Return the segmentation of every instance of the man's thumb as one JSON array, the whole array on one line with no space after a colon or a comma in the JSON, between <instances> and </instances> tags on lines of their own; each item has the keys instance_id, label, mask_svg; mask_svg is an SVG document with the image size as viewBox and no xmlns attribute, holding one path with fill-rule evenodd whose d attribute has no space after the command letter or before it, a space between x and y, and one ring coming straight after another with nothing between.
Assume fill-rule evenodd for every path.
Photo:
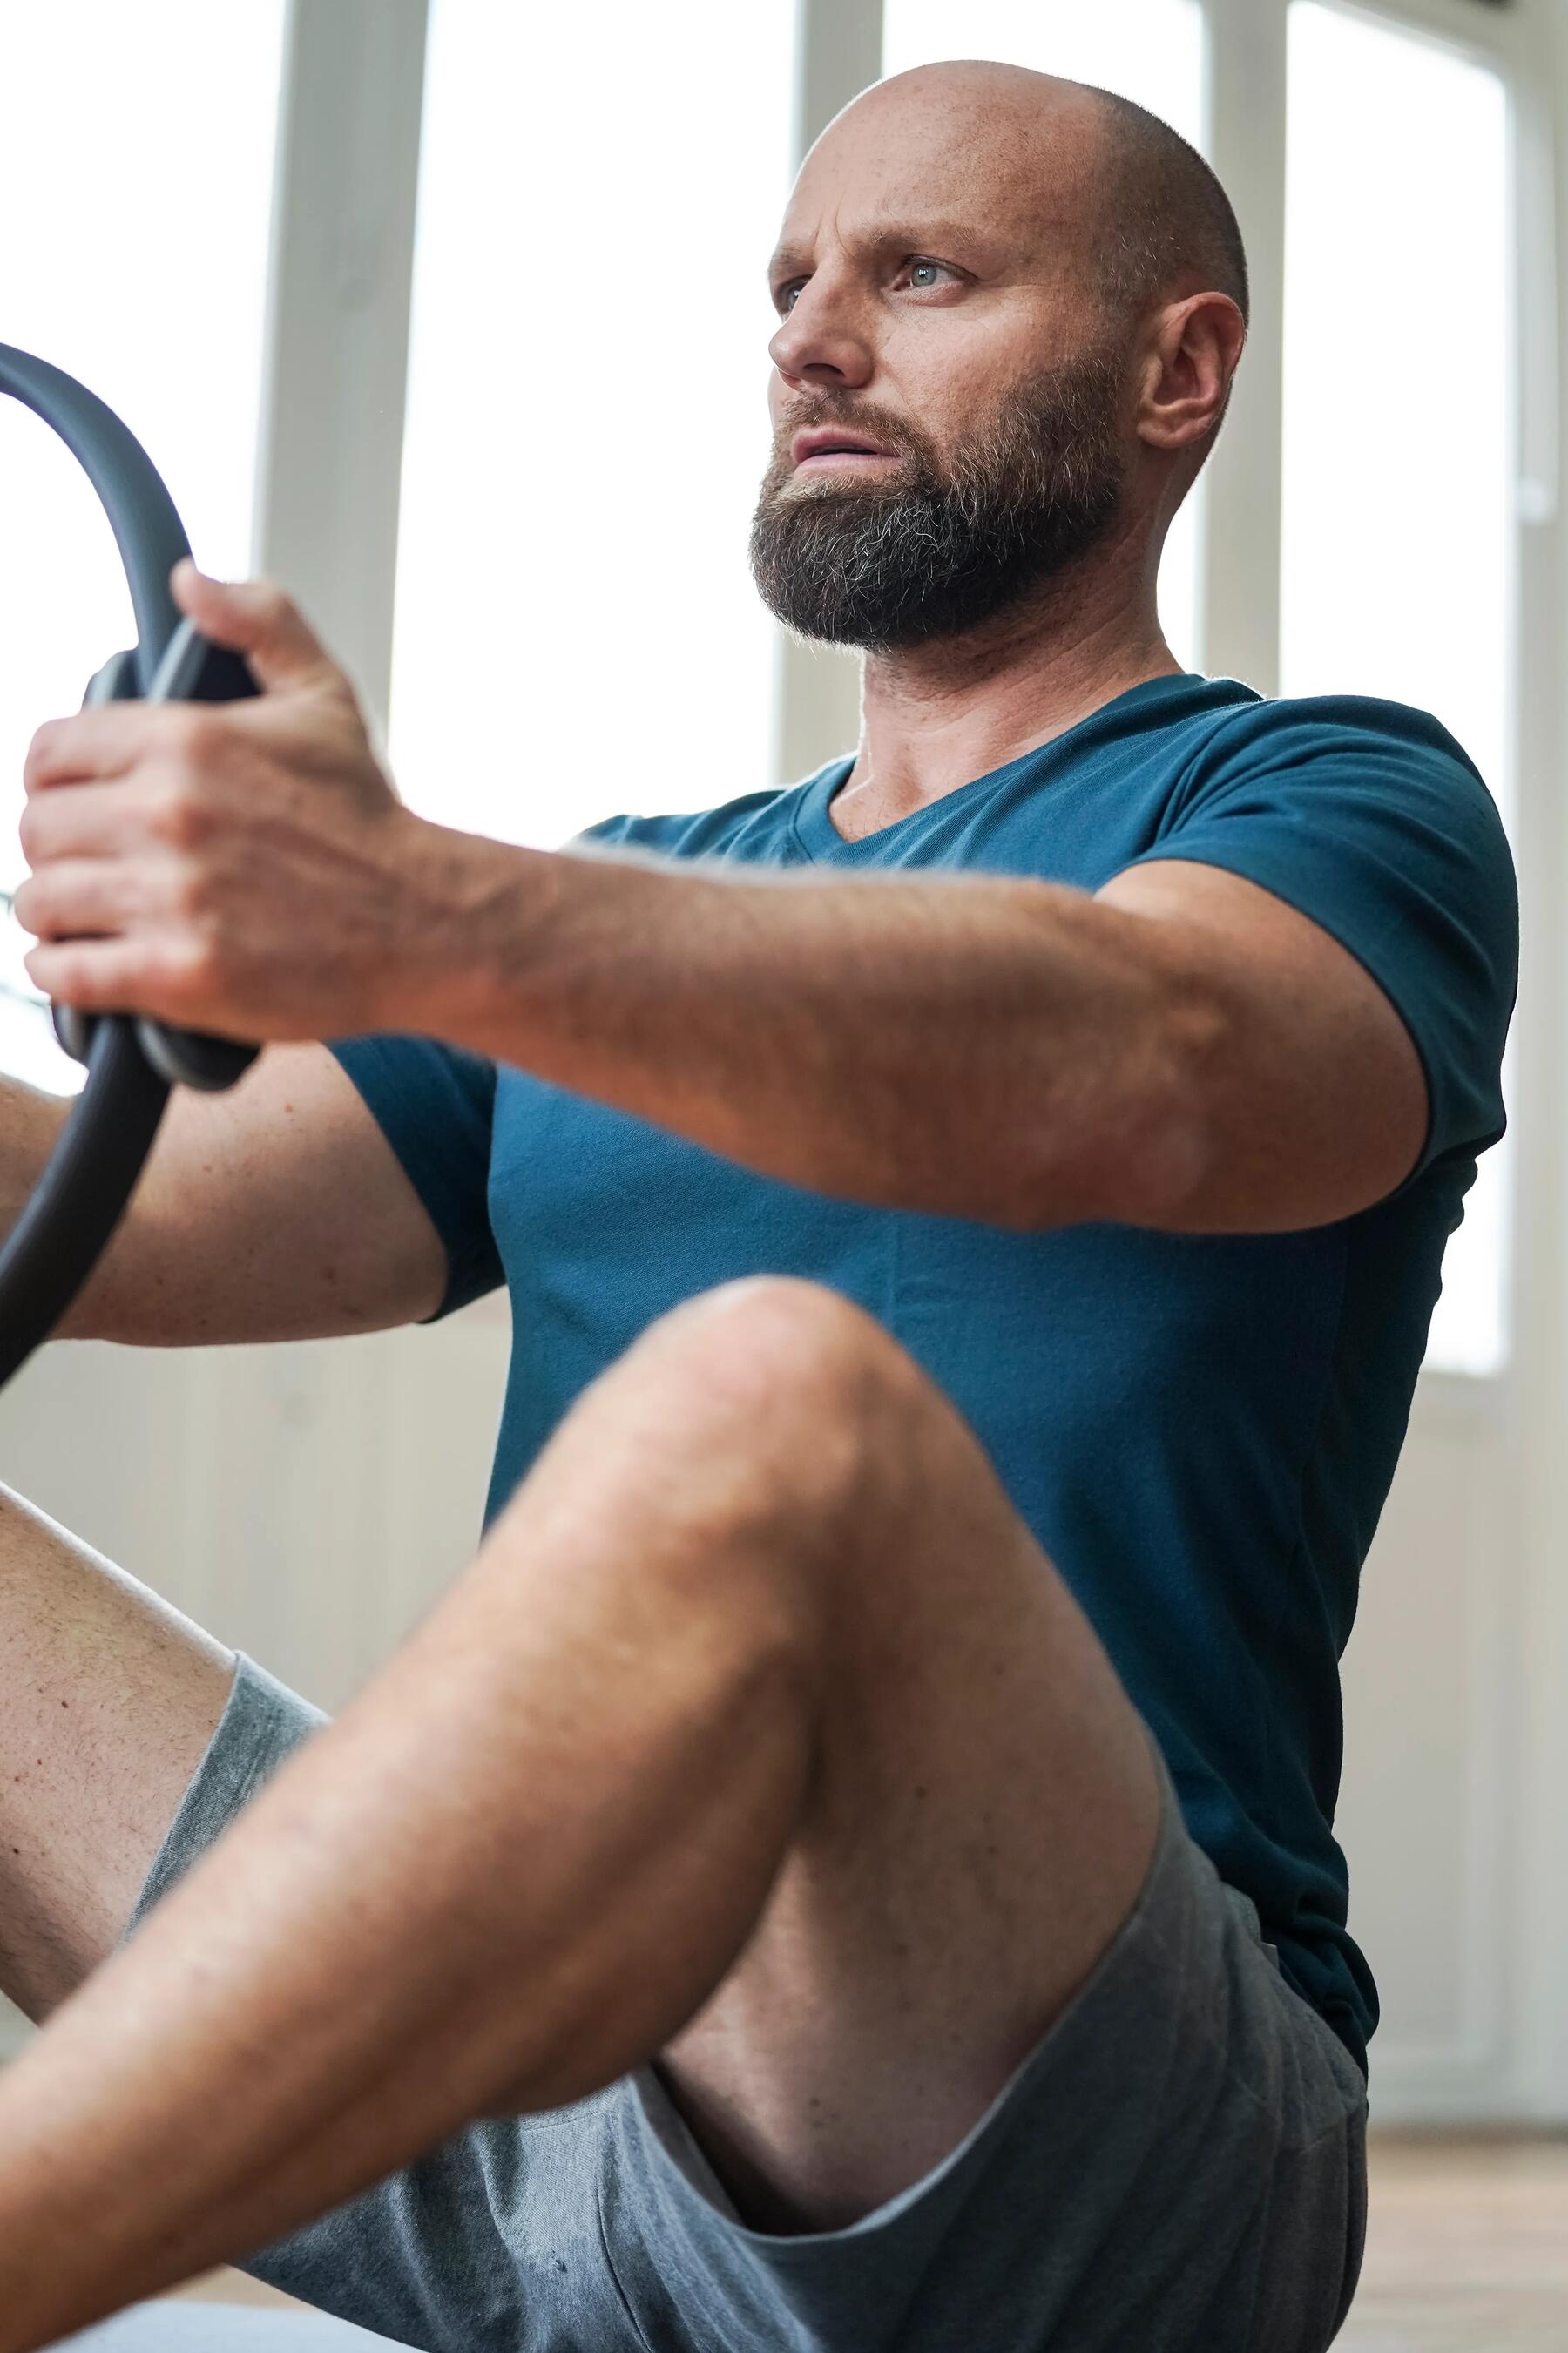
<instances>
[{"instance_id":1,"label":"man's thumb","mask_svg":"<svg viewBox=\"0 0 1568 2353\"><path fill-rule=\"evenodd\" d=\"M171 586L177 607L213 642L245 654L260 685L267 690L298 687L336 667L295 605L278 586L266 580L228 583L201 574L191 558L184 558L173 568Z\"/></svg>"}]
</instances>

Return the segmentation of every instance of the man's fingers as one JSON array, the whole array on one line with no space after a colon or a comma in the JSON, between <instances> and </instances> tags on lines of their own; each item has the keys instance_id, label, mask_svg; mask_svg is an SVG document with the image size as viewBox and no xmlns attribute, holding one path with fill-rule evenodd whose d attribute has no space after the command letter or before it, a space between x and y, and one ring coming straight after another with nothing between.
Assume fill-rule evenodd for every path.
<instances>
[{"instance_id":1,"label":"man's fingers","mask_svg":"<svg viewBox=\"0 0 1568 2353\"><path fill-rule=\"evenodd\" d=\"M337 668L293 602L273 584L265 580L227 584L200 573L191 559L184 559L174 569L170 582L179 608L214 642L244 654L263 689L300 686Z\"/></svg>"},{"instance_id":2,"label":"man's fingers","mask_svg":"<svg viewBox=\"0 0 1568 2353\"><path fill-rule=\"evenodd\" d=\"M210 579L185 558L173 569L172 585L179 606L214 642L244 653L263 689L293 688L342 675L293 603L268 581L226 583ZM93 708L44 723L35 733L24 765L23 782L29 797L55 786L122 776L153 750L176 755L191 748L188 734L201 711L209 729L216 714L206 706L150 704L134 700ZM222 706L228 725L244 733L261 714L261 705L243 702Z\"/></svg>"},{"instance_id":3,"label":"man's fingers","mask_svg":"<svg viewBox=\"0 0 1568 2353\"><path fill-rule=\"evenodd\" d=\"M217 1001L210 957L174 934L155 934L132 941L109 938L39 944L23 959L31 981L45 996L89 1013L132 1012L227 1036L238 1035Z\"/></svg>"},{"instance_id":4,"label":"man's fingers","mask_svg":"<svg viewBox=\"0 0 1568 2353\"><path fill-rule=\"evenodd\" d=\"M55 786L123 775L153 740L163 712L159 707L129 702L98 707L44 723L35 733L24 765L24 786L29 795Z\"/></svg>"},{"instance_id":5,"label":"man's fingers","mask_svg":"<svg viewBox=\"0 0 1568 2353\"><path fill-rule=\"evenodd\" d=\"M24 881L16 892L13 911L23 928L43 941L116 933L129 918L145 912L146 879L115 860L80 859L52 862L45 871Z\"/></svg>"},{"instance_id":6,"label":"man's fingers","mask_svg":"<svg viewBox=\"0 0 1568 2353\"><path fill-rule=\"evenodd\" d=\"M144 820L139 805L126 807L132 790L122 784L82 781L68 791L41 793L29 800L21 818L19 838L23 857L33 869L47 861L74 857L104 857L123 848Z\"/></svg>"},{"instance_id":7,"label":"man's fingers","mask_svg":"<svg viewBox=\"0 0 1568 2353\"><path fill-rule=\"evenodd\" d=\"M157 953L148 943L78 940L68 943L39 944L23 959L30 979L44 996L89 1012L140 1010L166 1011L162 1003L152 1001L162 997Z\"/></svg>"}]
</instances>

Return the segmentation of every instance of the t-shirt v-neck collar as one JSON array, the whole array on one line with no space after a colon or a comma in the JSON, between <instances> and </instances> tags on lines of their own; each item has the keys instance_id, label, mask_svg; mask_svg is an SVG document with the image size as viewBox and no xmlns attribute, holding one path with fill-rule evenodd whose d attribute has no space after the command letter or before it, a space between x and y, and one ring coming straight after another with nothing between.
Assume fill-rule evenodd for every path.
<instances>
[{"instance_id":1,"label":"t-shirt v-neck collar","mask_svg":"<svg viewBox=\"0 0 1568 2353\"><path fill-rule=\"evenodd\" d=\"M1026 764L1076 749L1082 738L1115 714L1124 714L1131 705L1158 704L1179 691L1184 700L1193 688L1216 684L1197 673L1184 672L1145 681L1116 696L1068 729L1007 763L866 835L848 840L838 832L829 814L830 803L854 766L854 754L832 763L801 788L791 824L800 847L811 860L850 857L858 851L875 857L879 847L904 838L939 815L1012 776Z\"/></svg>"}]
</instances>

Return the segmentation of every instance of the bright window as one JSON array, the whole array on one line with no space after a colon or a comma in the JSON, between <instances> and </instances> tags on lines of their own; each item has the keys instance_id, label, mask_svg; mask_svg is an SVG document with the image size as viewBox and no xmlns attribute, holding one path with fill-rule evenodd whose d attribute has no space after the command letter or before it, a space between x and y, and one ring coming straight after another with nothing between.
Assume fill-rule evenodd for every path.
<instances>
[{"instance_id":1,"label":"bright window","mask_svg":"<svg viewBox=\"0 0 1568 2353\"><path fill-rule=\"evenodd\" d=\"M180 508L199 561L223 575L249 570L283 0L50 0L6 11L0 94L0 216L6 223L2 339L58 364L107 399L144 443ZM6 529L0 578L0 888L10 889L23 871L15 834L26 745L41 720L77 708L89 676L135 633L110 528L84 476L58 439L18 403L0 398L0 470ZM56 1050L44 1015L19 998L21 937L9 919L0 947L0 1065L63 1092L80 1082L80 1072Z\"/></svg>"},{"instance_id":2,"label":"bright window","mask_svg":"<svg viewBox=\"0 0 1568 2353\"><path fill-rule=\"evenodd\" d=\"M1511 807L1512 332L1509 291L1509 127L1506 91L1496 73L1436 44L1311 0L1294 0L1290 18L1281 686L1288 695L1358 692L1405 702L1435 713L1467 749L1508 814ZM1486 1375L1504 1360L1509 1173L1506 1149L1489 1155L1447 1258L1429 1361L1441 1369Z\"/></svg>"},{"instance_id":3,"label":"bright window","mask_svg":"<svg viewBox=\"0 0 1568 2353\"><path fill-rule=\"evenodd\" d=\"M795 0L683 0L679 10L562 8L498 8L433 0L427 67L395 637L390 753L402 791L415 807L444 823L548 847L604 816L700 808L772 785L777 630L750 580L749 521L770 452L766 402L773 317L764 274L789 188Z\"/></svg>"},{"instance_id":4,"label":"bright window","mask_svg":"<svg viewBox=\"0 0 1568 2353\"><path fill-rule=\"evenodd\" d=\"M992 58L1114 90L1158 114L1197 148L1204 144L1205 22L1199 0L886 0L883 70L890 74L948 58ZM1203 492L1201 479L1172 529L1162 572L1160 601L1166 637L1178 659L1192 668L1200 659L1198 617L1199 538Z\"/></svg>"}]
</instances>

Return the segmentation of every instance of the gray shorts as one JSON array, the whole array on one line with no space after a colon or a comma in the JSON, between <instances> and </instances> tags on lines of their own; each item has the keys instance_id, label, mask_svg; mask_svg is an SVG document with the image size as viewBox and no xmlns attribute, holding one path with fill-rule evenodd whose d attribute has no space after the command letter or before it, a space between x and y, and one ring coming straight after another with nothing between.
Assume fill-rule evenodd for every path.
<instances>
[{"instance_id":1,"label":"gray shorts","mask_svg":"<svg viewBox=\"0 0 1568 2353\"><path fill-rule=\"evenodd\" d=\"M847 2229L784 2238L744 2228L650 2063L569 2109L476 2125L404 2172L255 2256L245 2268L316 2306L409 2345L453 2353L1319 2353L1335 2336L1353 2292L1365 2226L1364 2081L1335 2035L1282 1979L1248 1901L1226 1886L1187 1834L1168 1780L1156 1855L1137 1907L1086 1986L959 2146L922 2179ZM246 1660L229 1703L142 1892L137 1916L163 1894L321 1716Z\"/></svg>"}]
</instances>

